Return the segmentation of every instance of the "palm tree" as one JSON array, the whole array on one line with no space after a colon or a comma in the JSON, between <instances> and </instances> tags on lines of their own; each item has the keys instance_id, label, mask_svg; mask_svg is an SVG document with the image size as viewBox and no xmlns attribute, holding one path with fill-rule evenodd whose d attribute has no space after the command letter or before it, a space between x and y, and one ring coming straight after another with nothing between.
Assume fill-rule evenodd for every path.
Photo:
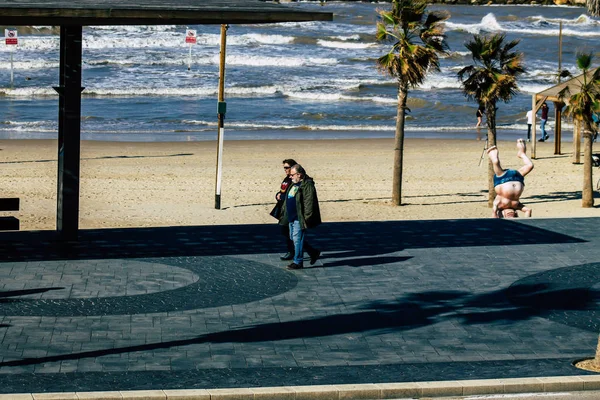
<instances>
[{"instance_id":1,"label":"palm tree","mask_svg":"<svg viewBox=\"0 0 600 400\"><path fill-rule=\"evenodd\" d=\"M392 0L392 11L378 11L381 20L377 23L377 30L376 37L378 41L388 41L393 43L389 52L378 59L377 64L379 69L397 79L398 85L398 99L394 153L392 203L397 206L401 205L402 172L403 158L405 116L408 93L409 88L414 88L423 83L429 71L434 70L439 70L439 55L447 53L448 47L445 40L443 21L450 17L446 12L427 12L427 3L423 0Z\"/></svg>"},{"instance_id":2,"label":"palm tree","mask_svg":"<svg viewBox=\"0 0 600 400\"><path fill-rule=\"evenodd\" d=\"M523 53L513 50L518 44L520 40L514 40L505 44L505 35L495 34L491 36L474 35L473 40L466 43L465 47L471 52L474 64L462 68L458 73L458 78L461 82L465 96L471 100L476 100L479 104L484 106L486 115L488 132L487 137L489 146L496 146L496 114L498 101L509 102L518 91L517 77L525 71L522 63ZM489 191L488 204L491 208L495 195L493 181L493 168L491 162L488 163Z\"/></svg>"},{"instance_id":3,"label":"palm tree","mask_svg":"<svg viewBox=\"0 0 600 400\"><path fill-rule=\"evenodd\" d=\"M593 16L600 16L600 0L587 0L586 3L587 9L589 14Z\"/></svg>"},{"instance_id":4,"label":"palm tree","mask_svg":"<svg viewBox=\"0 0 600 400\"><path fill-rule=\"evenodd\" d=\"M592 207L594 203L593 195L592 170L593 122L591 113L600 111L600 68L596 68L595 72L591 67L592 61L592 53L578 53L576 60L577 67L581 70L583 74L579 82L576 86L575 90L567 86L557 94L559 99L567 104L563 114L579 120L583 123L584 151L584 176L582 194L582 207ZM575 92L571 94L571 89Z\"/></svg>"}]
</instances>

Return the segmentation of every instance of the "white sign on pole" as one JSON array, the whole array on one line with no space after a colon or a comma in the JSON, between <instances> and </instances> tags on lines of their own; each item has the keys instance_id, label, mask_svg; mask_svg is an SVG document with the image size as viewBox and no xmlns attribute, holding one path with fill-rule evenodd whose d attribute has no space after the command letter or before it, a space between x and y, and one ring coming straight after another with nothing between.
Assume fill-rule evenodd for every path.
<instances>
[{"instance_id":1,"label":"white sign on pole","mask_svg":"<svg viewBox=\"0 0 600 400\"><path fill-rule=\"evenodd\" d=\"M189 44L188 70L192 69L191 68L192 58L192 45L193 45L197 43L196 38L197 33L196 30L188 29L186 29L185 43Z\"/></svg>"},{"instance_id":2,"label":"white sign on pole","mask_svg":"<svg viewBox=\"0 0 600 400\"><path fill-rule=\"evenodd\" d=\"M186 31L185 43L192 44L196 44L197 38L197 32L196 30L188 29Z\"/></svg>"},{"instance_id":3,"label":"white sign on pole","mask_svg":"<svg viewBox=\"0 0 600 400\"><path fill-rule=\"evenodd\" d=\"M15 29L5 29L5 44L8 45L18 45L18 37L17 30Z\"/></svg>"}]
</instances>

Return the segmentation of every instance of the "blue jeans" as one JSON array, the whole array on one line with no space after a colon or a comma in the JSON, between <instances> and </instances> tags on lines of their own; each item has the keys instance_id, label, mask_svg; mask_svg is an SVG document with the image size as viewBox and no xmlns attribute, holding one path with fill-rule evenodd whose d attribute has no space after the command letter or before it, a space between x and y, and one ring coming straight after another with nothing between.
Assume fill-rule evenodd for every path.
<instances>
[{"instance_id":1,"label":"blue jeans","mask_svg":"<svg viewBox=\"0 0 600 400\"><path fill-rule=\"evenodd\" d=\"M545 127L547 120L542 119L541 122L540 126L541 128L542 136L544 139L547 135L547 131L546 133Z\"/></svg>"},{"instance_id":2,"label":"blue jeans","mask_svg":"<svg viewBox=\"0 0 600 400\"><path fill-rule=\"evenodd\" d=\"M304 244L305 230L301 229L300 222L297 220L289 223L290 237L294 244L295 251L293 260L294 264L303 265L303 250Z\"/></svg>"}]
</instances>

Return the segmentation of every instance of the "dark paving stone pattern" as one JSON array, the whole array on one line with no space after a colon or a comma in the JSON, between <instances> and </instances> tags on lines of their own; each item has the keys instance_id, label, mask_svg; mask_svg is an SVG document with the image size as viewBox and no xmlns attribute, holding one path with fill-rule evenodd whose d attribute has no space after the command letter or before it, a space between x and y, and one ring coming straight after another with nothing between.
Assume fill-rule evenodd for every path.
<instances>
[{"instance_id":1,"label":"dark paving stone pattern","mask_svg":"<svg viewBox=\"0 0 600 400\"><path fill-rule=\"evenodd\" d=\"M84 316L158 313L214 307L251 302L283 293L293 288L297 283L297 278L289 272L267 265L251 261L240 262L229 257L186 257L172 258L140 259L142 261L187 269L197 274L199 278L194 282L177 289L147 294L100 297L28 300L14 297L24 294L31 294L32 288L29 293L0 291L0 315L13 316ZM61 287L44 287L48 282L43 278L35 291L55 290L62 293ZM99 283L100 288L109 286L112 280L110 275L106 284ZM21 263L14 263L13 271L17 274ZM37 270L39 275L45 278L43 266ZM166 273L162 278L169 279L170 274ZM149 279L146 275L140 279ZM63 273L70 272L66 268Z\"/></svg>"},{"instance_id":2,"label":"dark paving stone pattern","mask_svg":"<svg viewBox=\"0 0 600 400\"><path fill-rule=\"evenodd\" d=\"M544 371L544 376L560 376L593 375L593 373L576 369L571 366L569 359L544 359L523 362L519 361L474 362L400 364L329 367L241 369L226 369L194 370L174 372L157 371L153 372L96 373L78 374L73 373L59 374L43 374L49 376L40 376L33 374L25 374L0 376L3 393L20 393L24 392L41 393L85 391L101 391L118 383L120 390L144 390L269 387L339 384L344 381L356 384L398 382L442 381L472 379L487 379L540 377L535 371Z\"/></svg>"},{"instance_id":3,"label":"dark paving stone pattern","mask_svg":"<svg viewBox=\"0 0 600 400\"><path fill-rule=\"evenodd\" d=\"M276 225L212 226L93 230L82 231L78 241L62 243L53 232L0 232L0 393L111 390L207 388L505 378L588 374L571 366L573 361L594 355L598 337L600 246L596 217L579 219L467 220L326 223L308 234L312 244L324 252L315 266L291 272L279 258L285 247Z\"/></svg>"}]
</instances>

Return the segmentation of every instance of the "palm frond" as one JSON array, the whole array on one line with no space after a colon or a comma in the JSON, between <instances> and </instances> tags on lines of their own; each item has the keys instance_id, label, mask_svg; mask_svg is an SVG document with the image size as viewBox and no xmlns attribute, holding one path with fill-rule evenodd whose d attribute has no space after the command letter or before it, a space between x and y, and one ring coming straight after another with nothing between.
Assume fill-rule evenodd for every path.
<instances>
[{"instance_id":1,"label":"palm frond","mask_svg":"<svg viewBox=\"0 0 600 400\"><path fill-rule=\"evenodd\" d=\"M515 40L505 43L505 35L498 34L490 36L480 35L474 35L472 39L464 45L472 54L473 64L462 68L457 74L465 95L469 100L475 100L481 104L495 104L499 101L509 102L519 91L517 77L525 72L522 53L515 50L520 40Z\"/></svg>"}]
</instances>

